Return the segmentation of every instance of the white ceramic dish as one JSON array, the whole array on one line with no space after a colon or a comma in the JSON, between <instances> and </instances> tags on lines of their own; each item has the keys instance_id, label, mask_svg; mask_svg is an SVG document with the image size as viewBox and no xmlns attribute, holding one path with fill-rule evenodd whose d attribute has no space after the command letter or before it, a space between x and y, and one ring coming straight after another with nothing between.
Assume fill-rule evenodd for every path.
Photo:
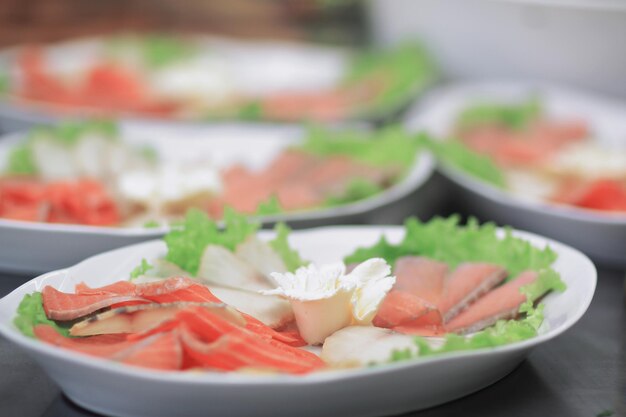
<instances>
[{"instance_id":1,"label":"white ceramic dish","mask_svg":"<svg viewBox=\"0 0 626 417\"><path fill-rule=\"evenodd\" d=\"M465 0L461 3L455 0L370 0L368 14L374 40L383 45L392 45L416 37L423 40L430 48L442 71L449 78L460 80L487 80L496 77L523 77L561 82L592 89L615 96L626 97L626 56L622 40L626 38L626 3L622 0Z\"/></svg>"},{"instance_id":2,"label":"white ceramic dish","mask_svg":"<svg viewBox=\"0 0 626 417\"><path fill-rule=\"evenodd\" d=\"M189 417L210 415L257 416L296 415L305 416L371 416L396 414L424 408L450 401L478 390L500 379L514 369L533 347L543 344L566 330L579 320L590 304L596 286L596 270L589 259L576 250L557 242L524 232L515 233L539 247L548 245L559 254L554 266L568 287L566 292L549 294L545 299L545 320L538 337L499 348L465 352L357 370L323 372L302 377L207 373L171 373L143 370L88 357L38 342L22 335L11 323L17 306L25 294L40 290L45 285L72 292L75 283L83 281L94 287L126 278L143 257L149 260L164 255L165 247L161 241L152 241L119 249L93 257L71 268L48 273L26 283L0 301L0 334L17 344L33 357L72 400L84 407L108 415L128 417ZM339 226L292 232L289 240L304 258L317 262L335 262L359 246L374 244L383 232L392 243L401 239L404 232L401 227L357 226ZM262 232L265 237L272 232Z\"/></svg>"},{"instance_id":3,"label":"white ceramic dish","mask_svg":"<svg viewBox=\"0 0 626 417\"><path fill-rule=\"evenodd\" d=\"M582 250L600 261L620 266L626 266L626 214L599 213L574 207L530 200L499 189L473 178L454 166L440 166L441 171L457 188L473 211L491 220L540 233L568 243ZM596 141L622 152L626 152L626 106L620 103L543 84L531 83L493 82L454 85L435 91L419 104L410 110L405 121L410 130L425 130L439 138L445 137L450 131L459 112L470 103L483 100L510 101L522 100L537 92L549 117L556 119L580 118L587 121Z\"/></svg>"},{"instance_id":4,"label":"white ceramic dish","mask_svg":"<svg viewBox=\"0 0 626 417\"><path fill-rule=\"evenodd\" d=\"M148 143L156 148L163 157L181 160L197 159L199 154L207 154L214 165L225 166L234 162L239 162L251 168L263 166L283 148L300 140L304 131L297 126L242 125L182 126L128 123L122 126L122 137L129 142L139 144ZM89 256L118 247L159 237L167 232L167 228L154 229L136 228L111 228L75 225L33 223L0 219L0 270L28 273L39 273L71 265ZM269 224L279 220L287 222L293 227L310 227L330 224L393 221L400 221L410 214L430 211L428 195L422 195L419 190L431 176L435 164L430 155L424 153L419 156L410 171L401 182L370 198L353 203L331 208L281 214L260 218L264 223ZM10 134L0 141L0 172L9 148L22 138L24 134Z\"/></svg>"}]
</instances>

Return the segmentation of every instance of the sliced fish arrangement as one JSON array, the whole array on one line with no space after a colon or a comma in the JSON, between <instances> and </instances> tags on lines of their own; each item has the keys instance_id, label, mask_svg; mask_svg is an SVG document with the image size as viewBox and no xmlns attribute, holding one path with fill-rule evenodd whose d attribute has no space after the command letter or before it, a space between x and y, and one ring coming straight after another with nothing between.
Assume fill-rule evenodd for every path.
<instances>
[{"instance_id":1,"label":"sliced fish arrangement","mask_svg":"<svg viewBox=\"0 0 626 417\"><path fill-rule=\"evenodd\" d=\"M198 146L200 150L190 159L165 155L153 148L131 143L132 138L123 137L116 123L93 121L35 129L24 140L10 147L0 174L0 217L13 220L98 226L159 227L182 217L189 208L199 208L217 220L222 217L226 207L251 215L264 216L325 209L345 205L375 196L403 180L410 170L419 152L417 142L400 129L391 127L377 132L311 129L302 140L289 142L257 166L247 166L245 156L249 151L242 148L239 157L224 163L197 142L188 142L187 146Z\"/></svg>"},{"instance_id":2,"label":"sliced fish arrangement","mask_svg":"<svg viewBox=\"0 0 626 417\"><path fill-rule=\"evenodd\" d=\"M559 117L549 116L537 98L514 102L484 101L468 105L460 111L446 135L452 139L442 143L432 143L431 146L443 161L455 166L488 183L508 190L521 198L532 201L544 201L593 211L599 214L618 214L626 212L626 150L622 140L612 144L601 144L594 136L602 133L594 133L584 119L584 113L577 117Z\"/></svg>"},{"instance_id":3,"label":"sliced fish arrangement","mask_svg":"<svg viewBox=\"0 0 626 417\"><path fill-rule=\"evenodd\" d=\"M405 105L436 79L435 67L424 49L417 45L408 45L387 51L351 51L346 49L280 42L249 42L198 36L136 35L74 41L48 45L31 45L4 52L0 57L4 64L2 99L23 110L38 111L53 115L78 115L135 116L180 120L204 120L215 119L335 121L387 116Z\"/></svg>"},{"instance_id":4,"label":"sliced fish arrangement","mask_svg":"<svg viewBox=\"0 0 626 417\"><path fill-rule=\"evenodd\" d=\"M88 282L78 282L70 293L48 285L23 299L13 323L19 330L43 343L122 364L167 371L193 371L306 374L317 371L359 367L411 359L457 350L493 347L536 336L542 321L540 298L552 291L563 291L564 285L551 266L556 256L549 248L539 249L509 234L498 236L494 226L471 223L461 227L456 218L436 219L424 224L412 218L406 222L404 241L390 245L383 236L375 246L360 249L337 263L318 265L304 261L289 242L289 229L280 223L272 240L261 239L256 233L258 226L239 214L228 211L223 229L201 212L192 212L164 238L167 249L166 256L141 262L127 278L93 289Z\"/></svg>"}]
</instances>

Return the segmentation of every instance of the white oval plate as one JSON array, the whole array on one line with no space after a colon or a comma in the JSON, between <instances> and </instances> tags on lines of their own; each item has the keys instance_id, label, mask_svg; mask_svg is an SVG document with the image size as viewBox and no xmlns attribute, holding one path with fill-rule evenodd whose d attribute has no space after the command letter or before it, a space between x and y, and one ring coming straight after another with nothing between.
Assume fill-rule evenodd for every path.
<instances>
[{"instance_id":1,"label":"white oval plate","mask_svg":"<svg viewBox=\"0 0 626 417\"><path fill-rule=\"evenodd\" d=\"M72 291L76 283L84 281L91 286L100 286L128 277L131 270L144 258L151 260L164 255L165 247L162 241L151 241L111 251L88 259L68 269L51 272L31 280L0 300L0 333L30 354L71 399L85 408L113 416L154 417L224 415L274 416L279 415L318 416L369 416L397 414L441 404L474 392L498 380L513 370L532 348L557 336L578 321L590 304L596 285L596 268L585 255L563 244L525 232L514 233L539 247L550 246L559 256L554 266L567 286L566 292L549 294L545 299L545 320L537 337L521 342L492 349L463 352L363 369L322 372L304 376L203 373L172 373L144 370L78 354L24 337L12 324L16 309L24 295L50 285L65 291ZM319 263L339 261L357 247L376 243L383 233L392 242L400 241L404 233L402 227L358 226L336 226L292 232L290 242L304 258ZM261 238L271 236L273 232L261 232Z\"/></svg>"},{"instance_id":2,"label":"white oval plate","mask_svg":"<svg viewBox=\"0 0 626 417\"><path fill-rule=\"evenodd\" d=\"M210 126L180 126L133 123L122 124L122 137L130 143L153 145L164 158L180 160L197 160L199 154L206 154L209 161L220 167L237 162L251 168L262 167L284 148L299 141L303 137L304 130L296 126L280 126L221 124ZM0 218L0 269L28 273L39 273L72 265L89 256L122 246L163 236L169 229L119 228L23 222ZM286 221L293 227L305 227L344 223L377 222L391 217L400 220L428 205L428 198L415 198L421 188L433 173L434 163L432 157L426 153L422 153L403 180L373 197L356 202L335 207L260 217L264 223ZM0 173L3 168L9 148L23 138L25 134L12 134L4 137L0 142Z\"/></svg>"},{"instance_id":3,"label":"white oval plate","mask_svg":"<svg viewBox=\"0 0 626 417\"><path fill-rule=\"evenodd\" d=\"M544 234L575 246L599 261L621 266L626 266L626 214L602 213L554 203L530 200L497 188L481 181L453 166L440 164L439 168L446 177L451 180L464 196L464 201L477 213L497 222ZM537 92L549 118L558 119L581 118L587 122L595 139L601 143L626 151L626 107L621 103L540 83L506 82L486 82L453 85L434 92L408 113L404 123L411 130L425 130L439 139L445 138L450 131L460 111L469 104L483 100L508 101L513 102L525 99Z\"/></svg>"}]
</instances>

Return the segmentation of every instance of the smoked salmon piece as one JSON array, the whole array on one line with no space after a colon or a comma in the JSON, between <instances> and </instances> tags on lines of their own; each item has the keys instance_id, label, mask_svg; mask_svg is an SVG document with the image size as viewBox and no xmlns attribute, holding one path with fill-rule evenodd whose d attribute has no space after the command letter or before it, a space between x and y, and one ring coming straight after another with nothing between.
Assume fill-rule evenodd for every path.
<instances>
[{"instance_id":1,"label":"smoked salmon piece","mask_svg":"<svg viewBox=\"0 0 626 417\"><path fill-rule=\"evenodd\" d=\"M144 301L141 297L130 295L117 295L103 294L85 295L64 293L48 285L42 290L43 304L44 310L47 317L54 320L65 321L72 320L89 314L104 308L117 304L133 301Z\"/></svg>"},{"instance_id":2,"label":"smoked salmon piece","mask_svg":"<svg viewBox=\"0 0 626 417\"><path fill-rule=\"evenodd\" d=\"M179 313L178 317L181 321L181 337L185 351L195 362L207 367L226 371L247 368L269 369L288 373L301 374L322 368L324 364L320 358L309 352L283 344L272 339L255 334L246 329L230 323L218 316L204 310L188 310Z\"/></svg>"},{"instance_id":3,"label":"smoked salmon piece","mask_svg":"<svg viewBox=\"0 0 626 417\"><path fill-rule=\"evenodd\" d=\"M416 326L427 325L436 325L441 323L441 315L436 305L430 303L419 297L407 292L392 289L387 295L372 323L378 327L394 328L396 326L412 324Z\"/></svg>"},{"instance_id":4,"label":"smoked salmon piece","mask_svg":"<svg viewBox=\"0 0 626 417\"><path fill-rule=\"evenodd\" d=\"M520 288L535 281L537 277L537 273L533 271L526 271L513 280L493 290L479 299L445 325L446 331L464 334L478 331L492 325L499 320L513 318L517 316L520 305L526 301L526 296L520 292Z\"/></svg>"},{"instance_id":5,"label":"smoked salmon piece","mask_svg":"<svg viewBox=\"0 0 626 417\"><path fill-rule=\"evenodd\" d=\"M131 346L133 342L127 341L125 335L102 335L92 336L85 338L71 338L65 337L59 333L52 326L41 324L33 327L33 332L36 338L52 345L94 356L103 357L109 357Z\"/></svg>"},{"instance_id":6,"label":"smoked salmon piece","mask_svg":"<svg viewBox=\"0 0 626 417\"><path fill-rule=\"evenodd\" d=\"M507 275L504 269L496 265L481 263L464 263L451 273L445 263L422 257L408 256L397 259L395 267L396 282L392 292L386 297L375 321L376 325L395 328L399 326L406 330L411 329L411 333L439 333L441 328L433 328L450 320L471 303L503 281Z\"/></svg>"},{"instance_id":7,"label":"smoked salmon piece","mask_svg":"<svg viewBox=\"0 0 626 417\"><path fill-rule=\"evenodd\" d=\"M443 292L446 276L448 272L448 266L444 263L423 257L408 256L397 259L394 268L394 274L396 277L395 290L404 291L416 296L433 305L437 305Z\"/></svg>"},{"instance_id":8,"label":"smoked salmon piece","mask_svg":"<svg viewBox=\"0 0 626 417\"><path fill-rule=\"evenodd\" d=\"M174 371L182 369L183 359L183 350L181 344L178 329L168 332L156 334L139 341L125 349L114 354L111 359L116 361L135 366L154 369Z\"/></svg>"},{"instance_id":9,"label":"smoked salmon piece","mask_svg":"<svg viewBox=\"0 0 626 417\"><path fill-rule=\"evenodd\" d=\"M588 128L584 123L576 120L568 122L538 122L521 131L515 131L498 126L483 126L460 132L459 136L465 144L475 151L492 157L498 165L505 167L522 166L530 166L546 162L557 152L566 145L583 140L588 136Z\"/></svg>"},{"instance_id":10,"label":"smoked salmon piece","mask_svg":"<svg viewBox=\"0 0 626 417\"><path fill-rule=\"evenodd\" d=\"M271 328L252 316L242 313L246 321L246 329L256 334L270 338L294 347L304 346L307 344L302 338L297 330L278 331Z\"/></svg>"},{"instance_id":11,"label":"smoked salmon piece","mask_svg":"<svg viewBox=\"0 0 626 417\"><path fill-rule=\"evenodd\" d=\"M497 265L482 263L466 263L459 266L451 275L447 277L441 299L438 304L444 323L449 321L470 304L499 284L506 278L507 274L505 269Z\"/></svg>"}]
</instances>

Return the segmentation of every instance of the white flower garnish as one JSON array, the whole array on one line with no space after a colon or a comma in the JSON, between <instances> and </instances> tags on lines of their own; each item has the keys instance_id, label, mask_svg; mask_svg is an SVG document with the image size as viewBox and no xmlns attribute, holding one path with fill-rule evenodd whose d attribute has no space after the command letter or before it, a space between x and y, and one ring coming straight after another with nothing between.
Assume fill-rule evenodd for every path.
<instances>
[{"instance_id":1,"label":"white flower garnish","mask_svg":"<svg viewBox=\"0 0 626 417\"><path fill-rule=\"evenodd\" d=\"M348 276L355 282L356 287L352 295L351 299L353 314L355 320L357 324L366 325L371 323L387 293L390 291L395 282L396 278L390 275L391 269L389 265L382 259L378 258L373 258L357 266Z\"/></svg>"},{"instance_id":2,"label":"white flower garnish","mask_svg":"<svg viewBox=\"0 0 626 417\"><path fill-rule=\"evenodd\" d=\"M375 258L361 264L347 275L345 265L341 263L332 264L319 267L312 265L300 268L293 273L272 273L271 275L280 287L273 290L261 291L265 294L280 295L290 300L301 336L308 344L322 344L325 338L341 328L354 324L370 324L384 298L395 282L395 277L390 276L390 267L383 259Z\"/></svg>"}]
</instances>

